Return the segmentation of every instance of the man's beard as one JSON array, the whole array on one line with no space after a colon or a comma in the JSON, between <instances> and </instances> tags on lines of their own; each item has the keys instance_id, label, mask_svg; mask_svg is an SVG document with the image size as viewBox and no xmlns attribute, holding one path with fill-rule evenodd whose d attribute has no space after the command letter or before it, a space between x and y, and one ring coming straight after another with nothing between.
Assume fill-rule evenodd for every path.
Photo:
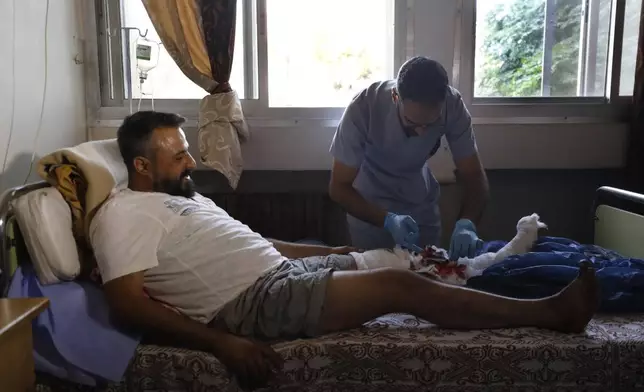
<instances>
[{"instance_id":1,"label":"man's beard","mask_svg":"<svg viewBox=\"0 0 644 392\"><path fill-rule=\"evenodd\" d=\"M172 179L168 178L157 180L154 183L154 191L165 193L175 196L180 196L190 198L195 195L195 185L192 179L189 177L192 171L186 170L181 175L179 178Z\"/></svg>"}]
</instances>

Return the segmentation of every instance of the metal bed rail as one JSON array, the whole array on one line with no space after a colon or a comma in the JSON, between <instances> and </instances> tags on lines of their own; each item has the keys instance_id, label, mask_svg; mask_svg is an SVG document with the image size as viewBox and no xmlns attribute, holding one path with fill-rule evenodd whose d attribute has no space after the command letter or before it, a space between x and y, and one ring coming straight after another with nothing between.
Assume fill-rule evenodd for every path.
<instances>
[{"instance_id":1,"label":"metal bed rail","mask_svg":"<svg viewBox=\"0 0 644 392\"><path fill-rule=\"evenodd\" d=\"M6 297L11 279L11 264L10 266L11 257L10 250L11 252L12 243L9 237L8 228L9 223L13 216L13 201L18 198L32 191L48 187L51 185L45 181L41 181L25 185L13 187L5 191L0 198L0 245L3 247L0 250L0 297Z\"/></svg>"}]
</instances>

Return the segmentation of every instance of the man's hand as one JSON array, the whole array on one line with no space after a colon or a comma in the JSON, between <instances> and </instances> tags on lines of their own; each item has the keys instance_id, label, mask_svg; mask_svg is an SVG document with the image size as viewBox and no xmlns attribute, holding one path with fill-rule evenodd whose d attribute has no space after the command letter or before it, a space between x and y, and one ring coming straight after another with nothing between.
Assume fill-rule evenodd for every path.
<instances>
[{"instance_id":1,"label":"man's hand","mask_svg":"<svg viewBox=\"0 0 644 392\"><path fill-rule=\"evenodd\" d=\"M330 253L330 254L345 255L354 252L362 252L364 251L357 248L349 246L343 246L341 247L335 247L331 248Z\"/></svg>"},{"instance_id":2,"label":"man's hand","mask_svg":"<svg viewBox=\"0 0 644 392\"><path fill-rule=\"evenodd\" d=\"M373 203L367 201L353 186L355 180L360 169L354 167L348 166L334 159L331 174L331 180L329 186L329 194L332 200L341 205L349 214L358 219L371 224L377 227L382 227L387 213L384 209Z\"/></svg>"},{"instance_id":3,"label":"man's hand","mask_svg":"<svg viewBox=\"0 0 644 392\"><path fill-rule=\"evenodd\" d=\"M449 259L455 261L462 257L474 258L477 252L482 247L483 241L478 238L474 224L470 220L462 219L457 221L451 238L449 254Z\"/></svg>"},{"instance_id":4,"label":"man's hand","mask_svg":"<svg viewBox=\"0 0 644 392\"><path fill-rule=\"evenodd\" d=\"M412 217L407 215L399 215L391 213L388 213L384 222L384 227L392 236L396 244L408 249L416 247L419 237L419 227Z\"/></svg>"},{"instance_id":5,"label":"man's hand","mask_svg":"<svg viewBox=\"0 0 644 392\"><path fill-rule=\"evenodd\" d=\"M211 352L238 377L239 383L252 386L264 384L282 368L282 358L269 347L208 326L168 309L158 302L143 295L143 271L109 281L103 286L113 315L125 325L139 330L147 334L161 338L173 345Z\"/></svg>"},{"instance_id":6,"label":"man's hand","mask_svg":"<svg viewBox=\"0 0 644 392\"><path fill-rule=\"evenodd\" d=\"M462 188L463 198L459 218L469 220L478 225L489 198L489 186L486 175L478 155L475 152L472 156L455 161L457 172L457 180Z\"/></svg>"},{"instance_id":7,"label":"man's hand","mask_svg":"<svg viewBox=\"0 0 644 392\"><path fill-rule=\"evenodd\" d=\"M294 243L285 242L272 239L268 239L279 252L284 256L291 259L299 259L317 256L327 256L333 254L347 254L351 252L357 252L357 249L349 246L335 247Z\"/></svg>"},{"instance_id":8,"label":"man's hand","mask_svg":"<svg viewBox=\"0 0 644 392\"><path fill-rule=\"evenodd\" d=\"M257 388L266 386L282 369L283 365L283 358L269 346L240 337L233 335L227 335L225 339L214 342L214 354L237 378L238 383L244 388Z\"/></svg>"}]
</instances>

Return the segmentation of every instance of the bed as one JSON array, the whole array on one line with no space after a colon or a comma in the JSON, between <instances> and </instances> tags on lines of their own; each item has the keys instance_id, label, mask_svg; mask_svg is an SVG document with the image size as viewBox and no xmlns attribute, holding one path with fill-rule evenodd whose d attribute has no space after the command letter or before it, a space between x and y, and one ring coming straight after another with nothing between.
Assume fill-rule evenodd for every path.
<instances>
[{"instance_id":1,"label":"bed","mask_svg":"<svg viewBox=\"0 0 644 392\"><path fill-rule=\"evenodd\" d=\"M317 339L276 342L274 347L285 359L285 369L279 385L271 390L296 391L416 391L421 390L466 392L471 391L631 391L644 389L644 315L607 316L599 315L591 322L584 335L565 335L529 328L471 332L441 330L417 318L393 313L373 321L356 330L325 336ZM91 388L58 380L45 374L37 374L37 391L239 391L237 384L213 356L203 352L140 344L122 382ZM594 210L596 244L635 257L644 257L644 242L635 236L644 231L644 196L606 187L597 190ZM8 190L0 202L0 240L4 249L0 254L0 288L4 294L17 263L29 263L29 256L21 242L20 230L13 218L11 201L27 192L47 186L44 182Z\"/></svg>"}]
</instances>

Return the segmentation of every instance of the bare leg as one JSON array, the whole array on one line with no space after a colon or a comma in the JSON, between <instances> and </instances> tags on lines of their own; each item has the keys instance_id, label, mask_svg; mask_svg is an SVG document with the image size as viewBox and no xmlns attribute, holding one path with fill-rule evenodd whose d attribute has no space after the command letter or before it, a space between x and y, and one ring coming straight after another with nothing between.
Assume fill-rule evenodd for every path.
<instances>
[{"instance_id":1,"label":"bare leg","mask_svg":"<svg viewBox=\"0 0 644 392\"><path fill-rule=\"evenodd\" d=\"M525 300L509 298L442 283L428 279L409 271L397 269L384 269L334 272L328 284L321 324L322 330L328 332L353 328L382 315L390 313L406 313L415 315L444 328L471 329L482 329L532 326L566 332L582 332L598 307L599 300L598 289L594 271L584 264L577 279L559 293L551 297L535 300Z\"/></svg>"}]
</instances>

